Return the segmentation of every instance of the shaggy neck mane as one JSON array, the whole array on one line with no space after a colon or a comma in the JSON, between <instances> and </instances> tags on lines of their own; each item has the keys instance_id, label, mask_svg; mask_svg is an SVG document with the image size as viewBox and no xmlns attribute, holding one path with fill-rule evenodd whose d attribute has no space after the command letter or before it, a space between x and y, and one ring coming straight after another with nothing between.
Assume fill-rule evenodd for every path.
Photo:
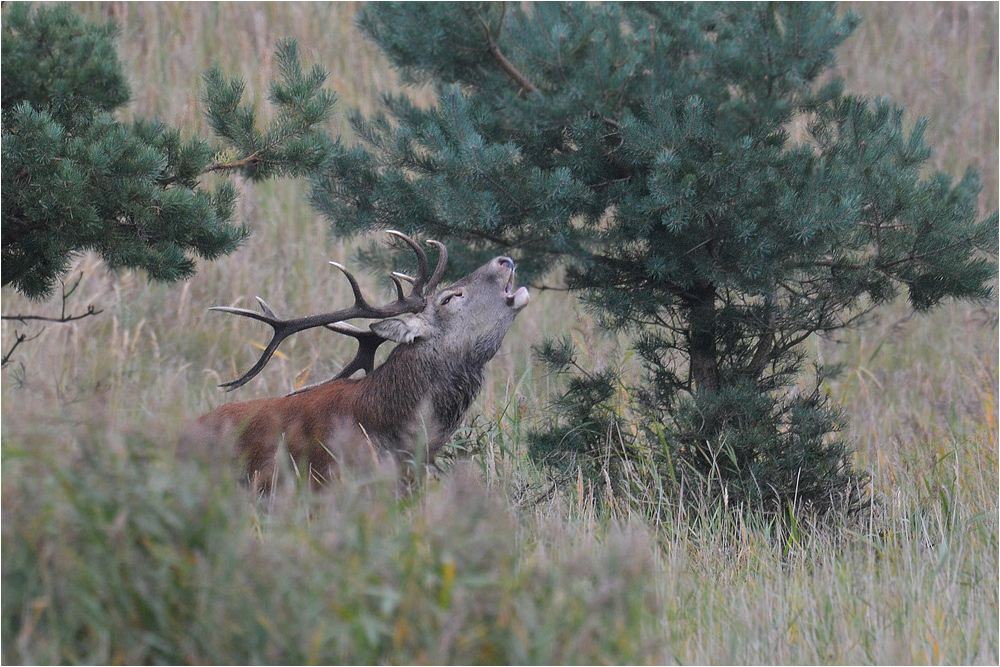
<instances>
[{"instance_id":1,"label":"shaggy neck mane","mask_svg":"<svg viewBox=\"0 0 1000 667\"><path fill-rule=\"evenodd\" d=\"M358 406L366 421L396 428L404 426L413 418L419 407L427 401L433 408L433 417L437 427L449 435L458 426L482 385L484 365L493 355L484 356L481 344L465 355L440 355L423 346L401 345L392 352L387 360L362 381L364 387L358 396ZM393 396L393 402L384 401L384 396Z\"/></svg>"}]
</instances>

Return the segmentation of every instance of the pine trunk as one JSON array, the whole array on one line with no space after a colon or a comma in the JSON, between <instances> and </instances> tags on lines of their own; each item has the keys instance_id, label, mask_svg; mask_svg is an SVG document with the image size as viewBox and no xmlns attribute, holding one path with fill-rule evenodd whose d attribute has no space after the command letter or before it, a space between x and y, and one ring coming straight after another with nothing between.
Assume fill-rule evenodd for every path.
<instances>
[{"instance_id":1,"label":"pine trunk","mask_svg":"<svg viewBox=\"0 0 1000 667\"><path fill-rule=\"evenodd\" d=\"M690 310L689 342L690 360L690 372L696 394L719 391L719 379L716 340L716 330L715 285L703 281L694 289L688 302Z\"/></svg>"}]
</instances>

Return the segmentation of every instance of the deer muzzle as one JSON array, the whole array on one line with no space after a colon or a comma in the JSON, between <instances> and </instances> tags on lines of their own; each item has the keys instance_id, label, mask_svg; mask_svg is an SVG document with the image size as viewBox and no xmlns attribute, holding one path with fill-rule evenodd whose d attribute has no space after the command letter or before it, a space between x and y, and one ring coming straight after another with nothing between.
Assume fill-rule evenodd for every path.
<instances>
[{"instance_id":1,"label":"deer muzzle","mask_svg":"<svg viewBox=\"0 0 1000 667\"><path fill-rule=\"evenodd\" d=\"M509 268L510 273L504 289L504 295L506 299L507 305L517 312L524 308L530 302L530 296L526 287L521 287L514 291L515 277L515 266L512 259L505 257L501 257L496 260L502 267Z\"/></svg>"}]
</instances>

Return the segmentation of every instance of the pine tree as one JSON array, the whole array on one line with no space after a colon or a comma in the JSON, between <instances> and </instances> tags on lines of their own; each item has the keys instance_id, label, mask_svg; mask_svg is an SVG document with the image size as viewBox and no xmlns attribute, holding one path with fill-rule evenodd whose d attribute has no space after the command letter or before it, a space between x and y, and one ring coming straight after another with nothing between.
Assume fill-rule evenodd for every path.
<instances>
[{"instance_id":1,"label":"pine tree","mask_svg":"<svg viewBox=\"0 0 1000 667\"><path fill-rule=\"evenodd\" d=\"M209 260L234 251L250 231L233 221L237 191L227 180L210 189L200 182L210 173L236 173L253 180L313 174L326 159L331 143L320 127L329 117L336 98L322 88L326 75L322 69L302 70L293 41L277 45L280 76L272 85L269 98L279 111L264 131L255 108L242 103L244 84L214 69L205 74L205 103L210 123L223 145L215 148L199 138L184 139L180 130L151 119L125 123L115 119L115 111L127 104L131 94L113 43L118 30L112 21L103 26L88 24L65 5L32 7L30 3L16 3L5 11L2 33L2 285L39 300L48 297L80 251L94 250L113 269L143 269L152 280L169 282L189 277L195 271L195 255Z\"/></svg>"},{"instance_id":2,"label":"pine tree","mask_svg":"<svg viewBox=\"0 0 1000 667\"><path fill-rule=\"evenodd\" d=\"M325 175L314 180L313 201L343 234L383 227L416 230L449 243L460 271L500 250L517 257L520 275L539 277L562 265L568 286L582 296L607 327L628 332L645 368L644 380L627 392L642 402L629 407L647 450L660 457L664 472L723 491L729 502L776 512L795 502L822 511L835 506L858 507L865 474L851 468L848 443L837 435L844 421L821 390L822 368L811 391L798 388L806 360L802 345L810 336L840 330L903 292L917 310L927 310L946 298L987 299L997 246L997 214L977 220L978 176L971 170L955 184L946 174L924 174L930 149L924 142L925 120L909 121L899 106L844 94L842 81L829 75L837 46L850 36L860 18L821 3L432 4L382 3L366 7L359 23L409 82L433 85L437 104L421 109L403 95L385 97L385 113L351 119L361 145L337 153ZM535 454L576 462L600 460L608 418L625 414L608 404L619 378L612 371L582 373L571 383L553 427L533 436ZM576 363L572 349L550 344L546 354L558 369Z\"/></svg>"}]
</instances>

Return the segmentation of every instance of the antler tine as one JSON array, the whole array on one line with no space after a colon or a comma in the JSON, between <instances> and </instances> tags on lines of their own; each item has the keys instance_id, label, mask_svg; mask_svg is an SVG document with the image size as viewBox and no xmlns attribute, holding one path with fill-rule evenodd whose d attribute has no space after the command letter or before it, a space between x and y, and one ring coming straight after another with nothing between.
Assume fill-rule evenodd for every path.
<instances>
[{"instance_id":1,"label":"antler tine","mask_svg":"<svg viewBox=\"0 0 1000 667\"><path fill-rule=\"evenodd\" d=\"M437 265L433 274L425 289L429 292L434 293L447 268L448 256L447 250L444 244L435 240L429 239L425 242L438 248L439 253Z\"/></svg>"},{"instance_id":2,"label":"antler tine","mask_svg":"<svg viewBox=\"0 0 1000 667\"><path fill-rule=\"evenodd\" d=\"M248 309L233 307L216 306L208 308L211 311L215 311L231 313L268 323L273 319L278 319L273 311L263 299L256 295L255 298L259 303L263 312L261 313Z\"/></svg>"},{"instance_id":3,"label":"antler tine","mask_svg":"<svg viewBox=\"0 0 1000 667\"><path fill-rule=\"evenodd\" d=\"M325 325L326 329L355 338L358 342L358 349L354 357L337 375L318 383L298 388L285 396L291 396L306 392L326 384L342 379L350 377L359 370L364 370L366 375L373 371L376 352L382 343L387 342L383 337L369 330L364 330L343 322L338 322Z\"/></svg>"},{"instance_id":4,"label":"antler tine","mask_svg":"<svg viewBox=\"0 0 1000 667\"><path fill-rule=\"evenodd\" d=\"M373 309L367 302L361 291L360 287L353 275L348 271L346 267L339 263L334 261L328 263L341 271L349 281L355 301L355 305L372 311Z\"/></svg>"},{"instance_id":5,"label":"antler tine","mask_svg":"<svg viewBox=\"0 0 1000 667\"><path fill-rule=\"evenodd\" d=\"M429 271L429 264L425 253L418 243L408 236L396 230L387 230L388 234L393 235L401 239L411 247L417 256L418 262L418 275L412 293L418 296L423 296L422 289Z\"/></svg>"},{"instance_id":6,"label":"antler tine","mask_svg":"<svg viewBox=\"0 0 1000 667\"><path fill-rule=\"evenodd\" d=\"M400 279L412 285L416 282L416 279L406 274L399 272L394 271L389 276L395 279Z\"/></svg>"},{"instance_id":7,"label":"antler tine","mask_svg":"<svg viewBox=\"0 0 1000 667\"><path fill-rule=\"evenodd\" d=\"M209 310L229 313L246 317L266 323L275 328L275 334L258 361L249 371L238 379L220 384L219 386L231 391L245 384L263 369L273 355L281 341L293 332L282 333L278 326L280 319L262 298L255 296L261 308L261 313L249 309L230 307L210 307Z\"/></svg>"},{"instance_id":8,"label":"antler tine","mask_svg":"<svg viewBox=\"0 0 1000 667\"><path fill-rule=\"evenodd\" d=\"M397 299L401 301L405 300L405 295L403 286L400 279L402 276L393 272L390 276L394 283L396 288L397 295Z\"/></svg>"},{"instance_id":9,"label":"antler tine","mask_svg":"<svg viewBox=\"0 0 1000 667\"><path fill-rule=\"evenodd\" d=\"M421 247L410 237L395 230L387 230L388 233L405 241L414 251L417 255L418 261L418 274L415 279L396 272L392 274L394 278L398 277L409 282L414 285L412 293L422 297L425 292L431 293L435 291L447 268L448 255L446 247L441 243L435 240L429 239L426 243L437 248L439 252L438 261L433 274L428 280L429 265L426 255Z\"/></svg>"},{"instance_id":10,"label":"antler tine","mask_svg":"<svg viewBox=\"0 0 1000 667\"><path fill-rule=\"evenodd\" d=\"M373 371L377 349L387 340L371 330L364 330L345 323L336 323L325 326L328 329L355 338L358 342L358 349L354 357L332 380L350 377L358 370L364 370L366 375Z\"/></svg>"},{"instance_id":11,"label":"antler tine","mask_svg":"<svg viewBox=\"0 0 1000 667\"><path fill-rule=\"evenodd\" d=\"M282 335L276 333L272 340L265 349L258 361L249 371L238 379L222 383L218 386L228 391L232 391L244 385L259 373L269 361L277 349L278 345L293 331Z\"/></svg>"}]
</instances>

